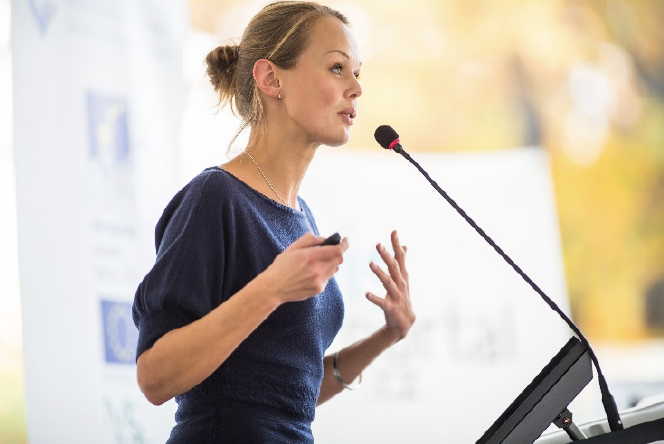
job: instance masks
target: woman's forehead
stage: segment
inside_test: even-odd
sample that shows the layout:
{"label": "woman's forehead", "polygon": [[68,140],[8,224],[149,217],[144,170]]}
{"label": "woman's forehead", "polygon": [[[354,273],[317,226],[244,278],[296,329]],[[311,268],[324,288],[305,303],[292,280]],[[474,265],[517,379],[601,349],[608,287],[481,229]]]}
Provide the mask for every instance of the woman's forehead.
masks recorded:
{"label": "woman's forehead", "polygon": [[324,56],[330,53],[337,53],[342,55],[359,64],[360,63],[358,47],[351,29],[338,19],[334,17],[326,17],[317,21],[310,37],[310,42],[305,52],[310,52],[314,55]]}

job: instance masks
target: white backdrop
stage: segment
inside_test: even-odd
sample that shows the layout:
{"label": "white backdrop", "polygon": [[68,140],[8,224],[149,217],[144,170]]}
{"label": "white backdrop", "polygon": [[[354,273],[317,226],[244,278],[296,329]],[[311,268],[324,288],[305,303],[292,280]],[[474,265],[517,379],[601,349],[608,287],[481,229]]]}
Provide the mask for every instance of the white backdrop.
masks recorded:
{"label": "white backdrop", "polygon": [[172,424],[173,404],[157,409],[146,402],[136,386],[134,360],[136,337],[130,310],[134,289],[155,257],[152,236],[156,218],[175,190],[180,123],[183,102],[182,49],[188,19],[184,1],[135,0],[16,0],[12,2],[12,31],[16,178],[20,280],[22,299],[25,379],[29,441],[33,444],[82,443],[163,443]]}
{"label": "white backdrop", "polygon": [[[408,338],[383,354],[365,374],[360,390],[344,393],[319,409],[314,428],[318,443],[475,442],[567,341],[571,334],[565,324],[539,297],[452,208],[405,158],[376,146],[375,151],[356,153],[345,150],[323,148],[315,159],[301,194],[310,202],[323,236],[338,231],[349,238],[351,245],[338,276],[347,307],[344,326],[332,349],[337,349],[356,340],[382,324],[379,311],[362,296],[370,289],[382,295],[380,284],[367,267],[371,260],[381,262],[373,246],[378,242],[389,245],[389,231],[398,228],[402,242],[407,245],[412,297],[418,320]],[[492,237],[533,280],[567,312],[568,307],[557,220],[547,158],[543,150],[533,148],[482,154],[412,154],[446,192]],[[584,407],[574,412],[582,416],[589,411]]]}

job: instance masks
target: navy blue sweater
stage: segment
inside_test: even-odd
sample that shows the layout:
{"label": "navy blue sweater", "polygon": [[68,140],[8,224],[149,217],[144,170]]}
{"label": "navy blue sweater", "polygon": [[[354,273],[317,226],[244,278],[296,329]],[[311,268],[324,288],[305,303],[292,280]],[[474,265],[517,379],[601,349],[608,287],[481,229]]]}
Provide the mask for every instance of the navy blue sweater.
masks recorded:
{"label": "navy blue sweater", "polygon": [[[165,210],[156,227],[156,262],[137,289],[133,309],[134,321],[139,330],[137,356],[151,347],[163,334],[201,318],[228,299],[273,262],[275,256],[308,231],[319,234],[312,215],[304,200],[298,198],[302,211],[294,210],[266,197],[224,170],[214,167],[206,169],[176,194]],[[323,373],[322,357],[343,323],[343,302],[336,282],[332,278],[323,293],[304,301],[283,304],[266,319],[230,356],[210,377],[189,391],[177,397],[176,425],[168,443],[282,443],[312,443],[311,428]]]}

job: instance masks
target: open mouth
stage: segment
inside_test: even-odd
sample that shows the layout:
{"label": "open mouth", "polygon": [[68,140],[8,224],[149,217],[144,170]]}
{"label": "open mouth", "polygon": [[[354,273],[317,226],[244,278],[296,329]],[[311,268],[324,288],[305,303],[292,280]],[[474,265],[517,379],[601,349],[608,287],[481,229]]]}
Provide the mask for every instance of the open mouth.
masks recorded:
{"label": "open mouth", "polygon": [[347,123],[352,124],[355,117],[356,117],[356,113],[354,109],[347,109],[349,110],[345,110],[340,113],[344,119]]}

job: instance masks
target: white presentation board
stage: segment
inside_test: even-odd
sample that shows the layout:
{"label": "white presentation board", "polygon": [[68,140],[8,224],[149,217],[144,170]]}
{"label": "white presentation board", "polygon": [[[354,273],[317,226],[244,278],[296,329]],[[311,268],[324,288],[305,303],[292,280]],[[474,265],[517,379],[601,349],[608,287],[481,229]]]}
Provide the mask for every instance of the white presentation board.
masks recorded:
{"label": "white presentation board", "polygon": [[[404,157],[376,146],[375,151],[356,152],[334,148],[321,148],[300,191],[314,211],[322,236],[337,231],[350,238],[350,246],[338,276],[346,305],[345,323],[331,350],[336,350],[382,326],[381,312],[363,297],[367,290],[383,295],[381,285],[367,266],[371,260],[382,263],[373,246],[379,241],[388,246],[391,229],[398,229],[401,241],[409,247],[408,262],[413,303],[418,319],[409,337],[386,352],[365,373],[361,388],[344,393],[319,408],[313,429],[318,443],[475,442],[572,335],[564,322],[540,298],[456,212]],[[565,312],[568,308],[558,224],[547,156],[541,149],[528,148],[490,153],[454,154],[410,153],[432,177]]]}

